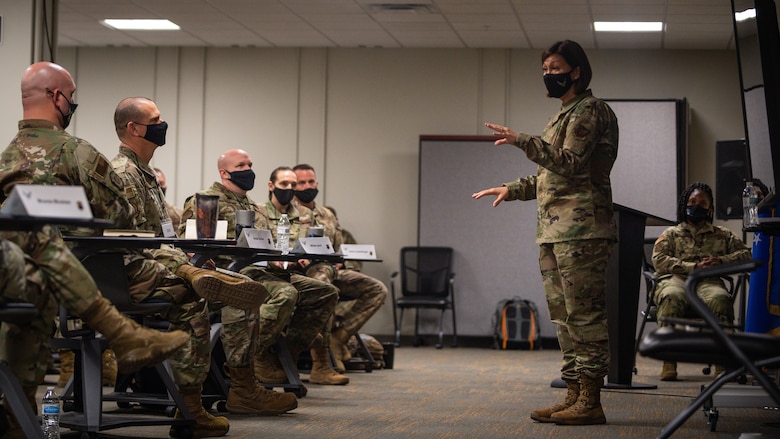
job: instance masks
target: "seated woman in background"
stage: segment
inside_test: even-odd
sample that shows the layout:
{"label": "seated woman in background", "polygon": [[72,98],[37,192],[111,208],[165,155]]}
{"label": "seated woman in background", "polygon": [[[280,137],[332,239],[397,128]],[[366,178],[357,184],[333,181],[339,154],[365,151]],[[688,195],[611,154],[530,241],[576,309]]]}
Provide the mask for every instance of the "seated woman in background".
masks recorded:
{"label": "seated woman in background", "polygon": [[[655,299],[658,308],[657,315],[660,326],[666,326],[662,319],[666,317],[683,317],[687,314],[688,306],[684,293],[686,279],[693,270],[716,265],[750,259],[751,255],[750,249],[738,236],[728,229],[713,224],[714,202],[712,190],[707,184],[699,182],[690,185],[680,197],[677,210],[678,224],[665,230],[654,244],[652,262],[659,280],[656,288]],[[702,280],[697,287],[697,294],[718,317],[722,324],[731,324],[734,318],[733,299],[720,278]],[[676,362],[664,362],[660,377],[661,381],[673,381],[677,379]]]}

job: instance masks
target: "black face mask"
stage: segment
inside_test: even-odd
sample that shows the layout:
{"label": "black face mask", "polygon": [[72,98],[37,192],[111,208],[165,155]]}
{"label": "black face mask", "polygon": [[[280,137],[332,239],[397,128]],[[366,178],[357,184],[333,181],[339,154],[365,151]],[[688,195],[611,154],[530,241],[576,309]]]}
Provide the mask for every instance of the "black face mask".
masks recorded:
{"label": "black face mask", "polygon": [[290,204],[294,196],[294,189],[282,189],[274,186],[273,193],[276,197],[278,201],[281,205],[285,206]]}
{"label": "black face mask", "polygon": [[307,204],[311,202],[315,199],[318,194],[318,188],[310,188],[300,191],[295,191],[294,193],[296,198],[303,203]]}
{"label": "black face mask", "polygon": [[57,110],[61,115],[63,119],[62,128],[65,129],[69,126],[73,115],[78,106],[78,104],[72,102],[62,93],[58,91],[58,93],[65,99],[69,106],[69,109],[67,113],[63,113],[58,106],[56,106]]}
{"label": "black face mask", "polygon": [[709,210],[697,205],[691,206],[686,206],[686,217],[688,221],[694,224],[699,224],[708,219]]}
{"label": "black face mask", "polygon": [[163,146],[166,142],[166,135],[168,126],[167,122],[164,121],[157,124],[139,124],[147,127],[146,134],[142,137],[158,146]]}
{"label": "black face mask", "polygon": [[255,172],[251,169],[229,172],[230,180],[238,187],[243,190],[247,191],[251,190],[254,186],[255,180]]}
{"label": "black face mask", "polygon": [[544,82],[548,92],[548,95],[553,98],[560,98],[568,91],[574,82],[571,78],[571,70],[570,72],[557,74],[547,74],[543,75]]}

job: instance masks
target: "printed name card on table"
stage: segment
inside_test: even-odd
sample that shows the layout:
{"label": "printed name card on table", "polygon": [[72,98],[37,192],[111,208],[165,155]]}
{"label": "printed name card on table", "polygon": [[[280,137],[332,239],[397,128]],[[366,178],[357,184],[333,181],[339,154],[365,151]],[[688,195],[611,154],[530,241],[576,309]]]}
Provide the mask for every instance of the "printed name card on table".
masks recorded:
{"label": "printed name card on table", "polygon": [[340,248],[341,253],[343,254],[345,259],[351,259],[374,260],[377,258],[376,255],[375,245],[361,244],[342,244]]}
{"label": "printed name card on table", "polygon": [[296,243],[295,247],[292,249],[291,253],[300,254],[304,253],[307,254],[333,254],[334,252],[332,244],[328,237],[308,237],[306,238],[299,238]]}
{"label": "printed name card on table", "polygon": [[82,219],[93,219],[90,206],[87,200],[83,186],[39,185],[16,184],[13,189],[8,199],[0,211],[2,213],[12,215],[25,215],[35,217],[75,218]]}
{"label": "printed name card on table", "polygon": [[236,243],[237,247],[246,247],[256,249],[274,250],[275,248],[271,231],[267,230],[244,228]]}

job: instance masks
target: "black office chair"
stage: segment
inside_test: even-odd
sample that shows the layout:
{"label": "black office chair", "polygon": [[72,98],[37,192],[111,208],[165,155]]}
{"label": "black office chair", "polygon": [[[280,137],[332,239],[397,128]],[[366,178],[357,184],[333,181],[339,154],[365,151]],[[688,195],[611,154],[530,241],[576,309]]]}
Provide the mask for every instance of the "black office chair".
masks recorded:
{"label": "black office chair", "polygon": [[[394,307],[393,311],[395,330],[395,345],[400,347],[401,327],[405,308],[415,308],[415,347],[423,343],[419,335],[419,308],[439,309],[441,311],[439,325],[439,341],[435,348],[441,349],[443,345],[443,330],[444,314],[449,308],[452,312],[453,336],[452,348],[457,346],[457,336],[454,291],[454,274],[452,270],[452,261],[453,251],[452,247],[402,247],[400,254],[400,270],[391,274],[391,289]],[[396,283],[400,273],[399,287],[400,297],[396,297]],[[400,316],[396,319],[396,308],[400,309]]]}
{"label": "black office chair", "polygon": [[[44,438],[39,419],[35,414],[30,405],[19,382],[9,368],[5,364],[0,364],[0,390],[5,396],[20,426],[26,437],[31,438]],[[26,322],[36,315],[38,311],[34,305],[27,303],[6,303],[0,305],[0,322],[5,322],[21,324]]]}
{"label": "black office chair", "polygon": [[[60,418],[60,425],[75,430],[84,432],[82,436],[97,437],[100,431],[130,426],[155,425],[175,425],[185,428],[194,422],[192,415],[186,407],[166,362],[155,365],[153,369],[165,394],[137,391],[138,379],[119,374],[114,392],[103,395],[101,381],[93,378],[102,376],[102,351],[108,347],[106,339],[98,338],[92,328],[86,327],[71,329],[68,324],[70,317],[64,308],[60,306],[60,331],[63,337],[52,339],[52,348],[72,349],[76,355],[74,373],[62,393],[63,413]],[[118,252],[110,252],[81,255],[75,253],[93,278],[102,294],[121,312],[139,320],[150,318],[170,307],[170,302],[135,303],[131,300],[128,291],[127,276],[124,267],[123,255]],[[183,419],[174,419],[167,416],[140,416],[136,414],[109,414],[103,412],[103,401],[115,401],[120,408],[128,408],[132,405],[164,407],[170,415],[176,407],[182,412]],[[128,386],[134,391],[128,393]],[[143,368],[138,374],[148,370]]]}
{"label": "black office chair", "polygon": [[[652,261],[652,256],[654,244],[657,238],[645,238],[643,247],[642,270],[642,275],[645,281],[646,291],[646,305],[645,309],[641,311],[641,321],[635,344],[635,352],[633,373],[637,375],[636,356],[639,351],[639,345],[644,335],[645,327],[648,322],[657,323],[657,306],[654,296],[658,281]],[[737,276],[736,282],[732,276],[720,276],[733,300],[741,289],[744,281],[746,283],[746,275]],[[702,373],[708,376],[711,372],[711,363],[702,368]]]}
{"label": "black office chair", "polygon": [[[698,324],[704,327],[702,331],[679,330],[669,326],[656,329],[643,338],[639,350],[641,355],[664,361],[686,362],[708,364],[723,364],[727,370],[708,385],[704,386],[699,396],[687,407],[665,426],[658,438],[668,438],[700,407],[701,407],[725,384],[741,374],[750,373],[780,408],[780,389],[761,368],[780,366],[780,337],[763,334],[743,333],[727,333],[719,323],[718,318],[696,294],[696,288],[699,282],[704,279],[749,272],[758,267],[761,262],[753,260],[722,265],[696,270],[690,274],[686,283],[685,295],[690,305],[703,320],[703,324],[699,321],[675,319],[677,323],[684,323],[690,327]],[[708,423],[711,431],[714,431],[717,418],[711,416]]]}

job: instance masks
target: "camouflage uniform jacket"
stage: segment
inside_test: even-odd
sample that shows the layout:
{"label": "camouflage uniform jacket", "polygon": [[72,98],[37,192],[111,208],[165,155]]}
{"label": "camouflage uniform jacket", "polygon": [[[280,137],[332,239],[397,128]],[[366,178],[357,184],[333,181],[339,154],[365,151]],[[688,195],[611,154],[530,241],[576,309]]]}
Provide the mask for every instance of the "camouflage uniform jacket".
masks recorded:
{"label": "camouflage uniform jacket", "polygon": [[508,200],[538,200],[537,224],[537,244],[552,243],[583,239],[602,239],[617,240],[616,226],[613,215],[612,195],[610,181],[610,172],[618,153],[618,125],[616,117],[607,104],[592,96],[591,90],[587,90],[563,106],[559,113],[550,119],[541,137],[519,134],[515,145],[524,151],[529,159],[538,165],[537,174],[504,184],[509,188]]}
{"label": "camouflage uniform jacket", "polygon": [[314,206],[311,210],[313,218],[312,223],[313,226],[321,226],[324,230],[324,236],[327,236],[332,242],[334,251],[338,253],[340,250],[340,246],[344,243],[343,239],[342,230],[337,218],[331,210],[324,206],[319,205],[315,203]]}
{"label": "camouflage uniform jacket", "polygon": [[[225,220],[228,222],[227,235],[227,239],[235,239],[235,223],[236,211],[241,210],[251,210],[256,212],[255,217],[255,227],[258,226],[259,217],[257,204],[246,195],[243,196],[229,190],[222,184],[215,181],[211,187],[197,193],[203,195],[219,195],[219,207],[218,220]],[[182,219],[177,232],[178,236],[183,237],[185,232],[186,220],[196,218],[196,198],[194,194],[185,201],[184,210],[182,214]]]}
{"label": "camouflage uniform jacket", "polygon": [[[299,237],[306,237],[308,233],[308,229],[312,222],[312,211],[305,207],[291,203],[288,209],[287,214],[291,224],[290,238],[289,239],[290,249],[292,249]],[[277,225],[282,213],[278,211],[270,200],[263,206],[258,206],[258,209],[255,220],[255,227],[259,229],[266,229],[271,231],[275,241],[276,239]]]}
{"label": "camouflage uniform jacket", "polygon": [[0,202],[4,202],[15,184],[79,185],[83,186],[95,217],[113,220],[117,228],[133,228],[134,211],[124,194],[123,180],[114,172],[108,159],[89,143],[68,133],[48,120],[34,120],[23,120],[19,122],[19,131],[0,157],[0,186],[3,192],[0,196]]}
{"label": "camouflage uniform jacket", "polygon": [[710,256],[718,256],[722,263],[727,263],[750,259],[751,253],[749,247],[727,228],[707,223],[699,228],[687,223],[681,223],[665,230],[656,241],[653,249],[652,262],[655,269],[655,274],[660,278],[668,277],[674,274],[686,276],[693,270],[695,265],[705,257]]}
{"label": "camouflage uniform jacket", "polygon": [[111,162],[115,171],[124,179],[126,196],[135,209],[135,229],[142,230],[154,231],[157,236],[162,236],[162,222],[171,221],[167,211],[164,195],[157,181],[155,172],[149,165],[141,162],[137,154],[127,147],[120,146],[119,153]]}

